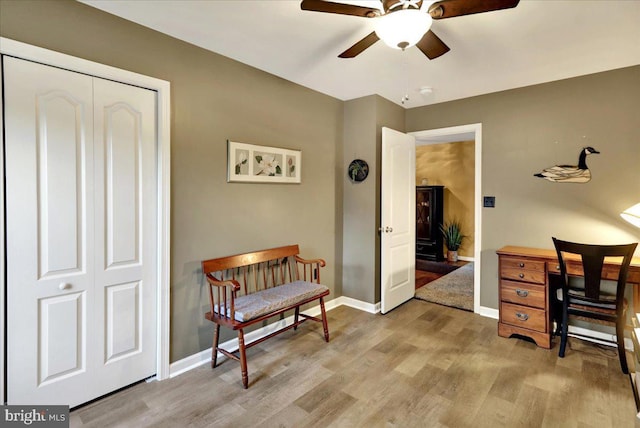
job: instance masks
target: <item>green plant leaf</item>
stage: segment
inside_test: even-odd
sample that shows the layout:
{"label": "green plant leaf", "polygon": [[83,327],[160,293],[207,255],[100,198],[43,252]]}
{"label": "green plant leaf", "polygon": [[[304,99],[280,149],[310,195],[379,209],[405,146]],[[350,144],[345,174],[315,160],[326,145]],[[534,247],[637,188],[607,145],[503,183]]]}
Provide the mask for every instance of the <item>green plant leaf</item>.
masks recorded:
{"label": "green plant leaf", "polygon": [[281,175],[282,173],[281,167],[279,165],[277,166],[276,167],[276,174],[277,174]]}
{"label": "green plant leaf", "polygon": [[262,156],[258,155],[256,155],[255,158],[258,163],[260,163],[262,160]]}
{"label": "green plant leaf", "polygon": [[235,167],[235,173],[236,175],[240,174],[241,169],[241,165],[239,164],[238,163]]}
{"label": "green plant leaf", "polygon": [[449,251],[457,251],[466,237],[466,235],[462,234],[462,229],[460,221],[456,220],[453,220],[440,225],[440,230],[443,236],[445,245]]}

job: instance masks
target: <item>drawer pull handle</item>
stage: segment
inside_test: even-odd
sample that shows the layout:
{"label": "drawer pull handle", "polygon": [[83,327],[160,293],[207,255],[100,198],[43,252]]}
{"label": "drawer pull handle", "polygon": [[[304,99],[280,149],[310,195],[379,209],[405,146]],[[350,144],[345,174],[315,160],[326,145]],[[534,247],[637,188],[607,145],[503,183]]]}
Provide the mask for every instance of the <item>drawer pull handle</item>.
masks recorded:
{"label": "drawer pull handle", "polygon": [[524,278],[524,274],[522,273],[521,272],[518,276],[520,277],[518,278],[522,278],[520,279]]}
{"label": "drawer pull handle", "polygon": [[528,314],[516,312],[516,316],[519,320],[523,321],[527,321],[529,318]]}
{"label": "drawer pull handle", "polygon": [[527,290],[516,289],[516,294],[520,297],[527,297],[529,293]]}
{"label": "drawer pull handle", "polygon": [[560,270],[560,266],[558,265],[556,265],[556,270]]}
{"label": "drawer pull handle", "polygon": [[519,265],[520,268],[524,268],[525,264],[522,262],[520,262]]}

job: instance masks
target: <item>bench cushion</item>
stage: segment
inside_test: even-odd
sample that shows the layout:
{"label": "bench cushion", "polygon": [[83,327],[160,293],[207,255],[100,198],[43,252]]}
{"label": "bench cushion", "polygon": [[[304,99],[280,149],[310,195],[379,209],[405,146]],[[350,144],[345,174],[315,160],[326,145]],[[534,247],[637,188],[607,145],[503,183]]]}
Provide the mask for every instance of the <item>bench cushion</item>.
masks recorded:
{"label": "bench cushion", "polygon": [[[321,294],[329,289],[325,286],[320,284],[304,281],[296,281],[253,293],[249,295],[241,296],[235,299],[235,320],[241,322],[245,322],[263,315],[294,305],[298,302]],[[228,316],[230,316],[230,304],[226,310]],[[215,310],[219,309],[216,305]]]}

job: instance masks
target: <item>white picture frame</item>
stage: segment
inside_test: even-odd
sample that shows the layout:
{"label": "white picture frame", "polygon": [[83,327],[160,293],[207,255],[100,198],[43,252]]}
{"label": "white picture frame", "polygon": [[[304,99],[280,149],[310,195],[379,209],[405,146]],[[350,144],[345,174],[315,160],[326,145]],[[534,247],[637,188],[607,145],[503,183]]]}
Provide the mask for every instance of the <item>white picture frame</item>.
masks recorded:
{"label": "white picture frame", "polygon": [[227,182],[267,183],[286,183],[297,184],[301,183],[301,151],[236,142],[228,140],[228,155]]}

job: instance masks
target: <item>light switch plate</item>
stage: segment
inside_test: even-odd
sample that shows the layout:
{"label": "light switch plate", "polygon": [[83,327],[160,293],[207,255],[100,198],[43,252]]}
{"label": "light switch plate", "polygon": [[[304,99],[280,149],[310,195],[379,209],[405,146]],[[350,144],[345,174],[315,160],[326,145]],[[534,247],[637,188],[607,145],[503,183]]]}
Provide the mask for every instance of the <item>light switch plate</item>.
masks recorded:
{"label": "light switch plate", "polygon": [[484,196],[483,207],[494,208],[495,206],[495,196]]}

